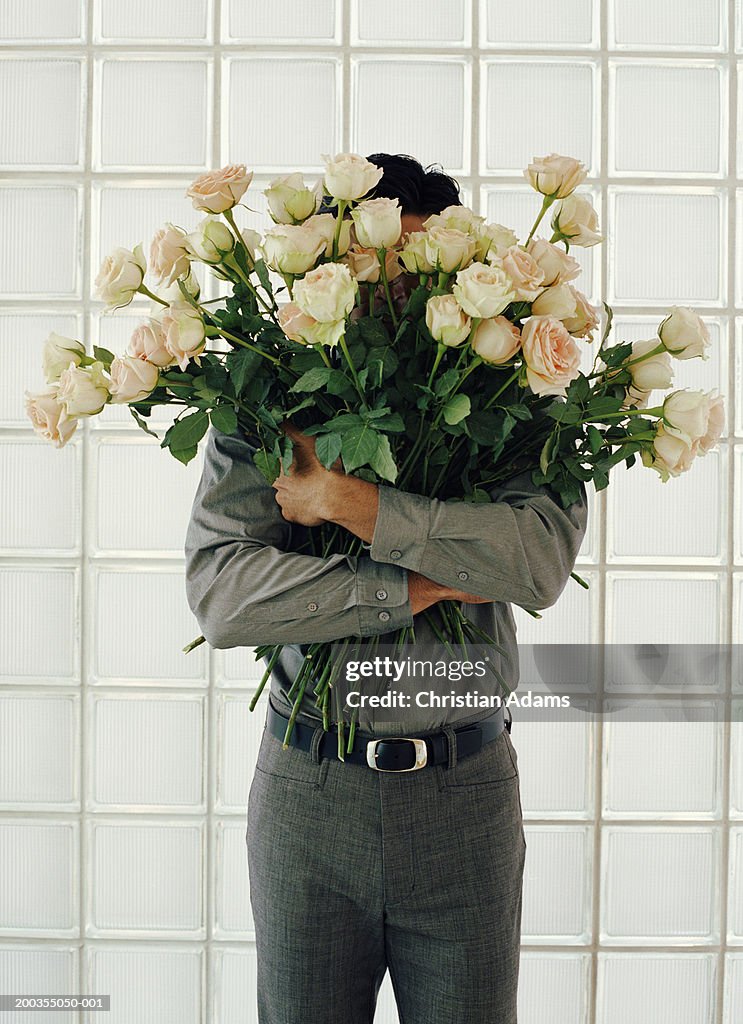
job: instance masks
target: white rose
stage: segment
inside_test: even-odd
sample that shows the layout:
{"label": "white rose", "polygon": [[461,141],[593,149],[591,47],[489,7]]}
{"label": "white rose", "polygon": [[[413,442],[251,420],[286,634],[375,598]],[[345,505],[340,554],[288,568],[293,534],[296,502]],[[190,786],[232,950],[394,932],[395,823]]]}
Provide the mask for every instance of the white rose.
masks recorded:
{"label": "white rose", "polygon": [[64,405],[67,416],[91,416],[101,412],[110,397],[107,378],[103,375],[103,364],[97,361],[84,368],[72,363],[61,374],[59,379],[58,400]]}
{"label": "white rose", "polygon": [[219,214],[231,209],[239,202],[252,180],[253,172],[247,172],[245,164],[233,164],[220,169],[207,172],[196,179],[186,190],[185,195],[192,199],[194,208],[208,213]]}
{"label": "white rose", "polygon": [[345,330],[345,320],[319,322],[307,314],[294,302],[290,302],[283,305],[279,310],[277,318],[284,334],[291,340],[301,344],[312,345],[320,344],[330,348],[334,347],[343,335]]}
{"label": "white rose", "polygon": [[383,170],[357,153],[341,153],[333,157],[326,154],[321,154],[325,164],[324,185],[326,192],[332,197],[342,200],[356,200],[365,195],[378,184],[383,175]]}
{"label": "white rose", "polygon": [[224,257],[234,249],[235,239],[229,228],[216,215],[209,215],[198,224],[195,230],[187,235],[185,239],[189,252],[206,264],[217,264],[223,261]]}
{"label": "white rose", "polygon": [[549,286],[570,281],[578,277],[581,273],[582,269],[577,260],[555,244],[543,238],[536,237],[531,239],[527,246],[527,250],[533,257],[544,273],[544,285]]}
{"label": "white rose", "polygon": [[150,269],[158,281],[170,285],[179,278],[188,274],[190,270],[190,258],[186,241],[188,235],[181,229],[169,222],[155,233],[150,246]]}
{"label": "white rose", "polygon": [[435,226],[426,232],[425,243],[426,258],[433,269],[446,273],[450,273],[462,268],[471,262],[476,250],[476,241],[467,234],[457,229]]}
{"label": "white rose", "polygon": [[[302,226],[313,233],[324,241],[325,247],[323,255],[327,258],[331,258],[334,238],[338,223],[337,218],[333,213],[315,214],[306,220]],[[342,256],[347,252],[352,240],[353,222],[349,216],[342,219],[338,242],[337,256]]]}
{"label": "white rose", "polygon": [[121,247],[115,248],[103,262],[95,279],[96,296],[106,304],[107,309],[115,309],[129,304],[142,284],[146,270],[146,263],[141,244],[131,250]]}
{"label": "white rose", "polygon": [[425,322],[434,340],[450,347],[455,347],[459,345],[468,337],[471,325],[470,319],[461,308],[452,294],[447,293],[430,297],[426,304]]}
{"label": "white rose", "polygon": [[587,177],[587,172],[583,164],[576,159],[552,153],[547,156],[540,158],[535,158],[524,172],[526,178],[535,190],[546,196],[553,196],[557,198],[562,198],[571,194],[574,190]]}
{"label": "white rose", "polygon": [[[181,283],[190,295],[197,299],[200,293],[200,285],[192,269],[186,277],[175,281],[170,285],[166,287],[159,287],[158,292],[159,298],[168,303],[175,301],[183,301],[183,296],[179,286]],[[153,301],[150,304],[151,312],[155,315],[163,308],[162,303]]]}
{"label": "white rose", "polygon": [[576,299],[571,288],[568,284],[559,284],[546,289],[532,302],[532,313],[538,315],[548,315],[563,320],[575,316],[577,311]]}
{"label": "white rose", "polygon": [[512,230],[502,225],[495,223],[488,223],[477,232],[476,253],[475,259],[482,261],[490,261],[494,258],[502,257],[507,250],[518,243],[518,238]]}
{"label": "white rose", "polygon": [[351,216],[359,243],[365,248],[390,248],[398,243],[401,232],[401,208],[398,199],[382,198],[364,200],[351,210]]}
{"label": "white rose", "polygon": [[456,229],[468,234],[477,235],[480,231],[485,218],[476,214],[468,207],[461,205],[450,205],[437,214],[432,214],[423,222],[423,226],[427,231],[436,226]]}
{"label": "white rose", "polygon": [[[666,389],[672,385],[672,369],[670,355],[666,352],[659,352],[625,368],[631,374],[631,383],[627,389],[625,401],[623,407],[647,408],[649,394],[655,389]],[[657,339],[633,341],[631,351],[626,360],[628,362],[646,354],[658,345]]]}
{"label": "white rose", "polygon": [[157,366],[145,360],[130,356],[117,357],[112,360],[110,372],[111,379],[109,387],[112,403],[126,403],[135,402],[145,398],[154,390],[157,385],[159,377],[159,370]]}
{"label": "white rose", "polygon": [[521,347],[521,334],[517,326],[501,315],[482,320],[476,327],[470,340],[473,349],[485,362],[496,365],[504,363],[511,359]]}
{"label": "white rose", "polygon": [[78,418],[68,415],[63,404],[58,399],[58,386],[55,382],[43,390],[35,393],[25,391],[25,411],[31,422],[35,433],[58,448],[64,447],[77,428]]}
{"label": "white rose", "polygon": [[153,317],[149,323],[143,323],[137,326],[131,336],[127,346],[126,354],[138,359],[147,361],[159,367],[166,367],[172,365],[175,361],[173,354],[166,348],[164,331],[159,321]]}
{"label": "white rose", "polygon": [[707,423],[705,433],[698,438],[699,454],[703,455],[716,446],[719,440],[725,425],[724,398],[711,392],[707,394],[709,399]]}
{"label": "white rose", "polygon": [[48,336],[42,352],[42,365],[47,383],[57,382],[62,371],[68,367],[71,361],[78,365],[81,361],[81,357],[85,355],[85,346],[77,340],[62,336],[52,331]]}
{"label": "white rose", "polygon": [[689,469],[698,451],[698,443],[689,444],[681,438],[667,432],[660,420],[651,450],[643,448],[641,452],[641,458],[644,465],[657,471],[663,481],[667,481],[670,476],[677,476]]}
{"label": "white rose", "polygon": [[709,359],[708,349],[710,345],[710,335],[708,327],[700,317],[692,310],[686,307],[672,306],[670,314],[659,324],[658,335],[666,349],[679,359],[688,359],[698,357]]}
{"label": "white rose", "polygon": [[262,245],[262,249],[265,261],[269,267],[283,274],[300,275],[313,267],[326,247],[326,242],[317,229],[310,226],[310,219],[301,225],[280,225],[270,229],[265,234]]}
{"label": "white rose", "polygon": [[573,315],[562,318],[566,327],[571,334],[578,337],[590,339],[592,332],[599,325],[598,309],[590,303],[584,294],[568,283],[566,286],[570,291],[575,301],[576,310]]}
{"label": "white rose", "polygon": [[405,244],[398,254],[400,260],[409,273],[424,273],[429,274],[433,272],[434,268],[427,257],[426,243],[427,231],[414,231],[406,234]]}
{"label": "white rose", "polygon": [[315,213],[318,203],[318,191],[307,187],[300,172],[295,172],[291,174],[274,178],[263,192],[268,201],[270,215],[275,223],[294,224],[302,223],[310,216]]}
{"label": "white rose", "polygon": [[501,266],[492,264],[474,263],[468,267],[457,272],[452,291],[463,310],[471,316],[484,319],[496,316],[501,313],[516,296],[511,279]]}
{"label": "white rose", "polygon": [[530,254],[526,252],[518,245],[513,245],[507,249],[501,258],[500,264],[513,283],[517,299],[523,301],[533,301],[543,289],[544,273]]}
{"label": "white rose", "polygon": [[667,432],[691,444],[706,434],[710,412],[711,394],[695,390],[685,389],[672,392],[664,399],[662,417]]}
{"label": "white rose", "polygon": [[603,237],[598,231],[598,217],[589,199],[576,195],[571,195],[562,201],[556,210],[551,222],[554,231],[562,238],[566,239],[570,245],[589,247],[601,242]]}
{"label": "white rose", "polygon": [[347,266],[342,263],[326,263],[309,272],[294,285],[294,301],[306,314],[323,323],[340,321],[349,315],[357,299],[358,287]]}
{"label": "white rose", "polygon": [[206,344],[205,325],[200,313],[186,301],[173,301],[158,317],[165,339],[165,346],[178,364],[181,370],[185,371],[191,358],[200,366],[199,356]]}

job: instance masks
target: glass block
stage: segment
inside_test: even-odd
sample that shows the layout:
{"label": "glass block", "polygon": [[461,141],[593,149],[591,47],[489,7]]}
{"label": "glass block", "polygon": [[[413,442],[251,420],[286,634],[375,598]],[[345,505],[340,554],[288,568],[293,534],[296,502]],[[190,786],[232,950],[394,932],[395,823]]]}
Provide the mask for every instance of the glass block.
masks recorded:
{"label": "glass block", "polygon": [[609,71],[609,166],[611,174],[722,176],[725,172],[727,145],[726,91],[727,79],[723,67],[707,63],[656,62],[649,64],[628,62],[612,62]]}
{"label": "glass block", "polygon": [[590,934],[591,901],[590,896],[591,874],[591,844],[592,830],[588,827],[527,825],[525,829],[527,848],[524,881],[522,928],[522,941],[527,944],[537,944],[559,942],[563,944],[588,942]]}
{"label": "glass block", "polygon": [[264,728],[268,703],[268,683],[254,710],[249,709],[250,698],[243,699],[224,694],[218,697],[218,746],[220,765],[217,782],[217,805],[218,809],[246,814],[248,796]]}
{"label": "glass block", "polygon": [[4,228],[0,242],[0,298],[23,298],[36,296],[74,298],[80,294],[79,247],[80,190],[75,187],[58,187],[36,184],[20,187],[0,185],[0,221]]}
{"label": "glass block", "polygon": [[[81,105],[83,64],[79,59],[47,60],[10,58],[0,60],[0,119],[5,129],[0,135],[0,164],[12,168],[32,169],[41,167],[76,168],[81,167],[82,151]],[[34,125],[34,130],[29,132],[29,125]]]}
{"label": "glass block", "polygon": [[690,827],[665,828],[608,826],[602,832],[602,850],[601,941],[610,944],[685,945],[714,943],[718,937],[718,835],[716,830]]}
{"label": "glass block", "polygon": [[[13,994],[75,993],[79,976],[78,949],[71,947],[65,948],[58,945],[38,944],[35,949],[32,945],[12,945],[7,940],[0,950],[0,992]],[[59,1018],[59,1010],[34,1010],[36,1024],[54,1024],[54,1017]],[[20,1010],[17,1014],[9,1013],[8,1020],[14,1024],[28,1014]]]}
{"label": "glass block", "polygon": [[629,704],[609,701],[604,721],[603,770],[603,816],[613,818],[712,818],[720,815],[722,782],[722,704],[683,700],[662,703],[657,701]]}
{"label": "glass block", "polygon": [[[181,649],[200,634],[200,630],[190,611],[186,599],[183,570],[164,571],[142,566],[131,571],[102,569],[94,573],[92,605],[95,616],[95,634],[93,664],[94,682],[170,682],[203,684],[206,661],[205,644],[200,645],[187,654]],[[122,630],[111,626],[122,621],[124,614],[130,629]],[[134,634],[138,642],[131,642]]]}
{"label": "glass block", "polygon": [[[352,127],[351,150],[365,155],[377,152],[406,153],[413,155],[425,166],[434,163],[441,165],[449,174],[467,173],[469,168],[471,89],[469,64],[456,58],[442,57],[433,61],[429,59],[352,59]],[[390,112],[399,106],[404,97],[405,118],[391,117]],[[432,117],[431,96],[436,96],[436,113]]]}
{"label": "glass block", "polygon": [[91,773],[90,808],[169,809],[204,810],[204,698],[196,696],[163,696],[156,699],[146,696],[108,698],[92,693],[89,706]]}
{"label": "glass block", "polygon": [[134,932],[157,936],[204,938],[204,902],[203,883],[204,823],[187,824],[102,822],[91,819],[89,823],[90,865],[92,876],[87,934],[98,935]]}
{"label": "glass block", "polygon": [[81,40],[84,32],[84,5],[78,0],[5,0],[0,7],[0,37],[6,43],[18,42],[23,43],[54,41],[59,42],[72,42]]}
{"label": "glass block", "polygon": [[554,818],[558,817],[591,818],[593,807],[593,770],[594,726],[590,721],[547,721],[529,720],[518,722],[515,743],[519,757],[521,799],[525,818],[539,817]]}
{"label": "glass block", "polygon": [[726,46],[725,24],[726,6],[722,0],[712,0],[701,5],[694,0],[656,0],[651,4],[638,0],[609,0],[609,44],[618,48],[671,50],[688,48],[718,50]]}
{"label": "glass block", "polygon": [[6,565],[0,571],[0,620],[3,624],[3,645],[0,660],[0,681],[14,683],[64,683],[70,685],[79,681],[79,650],[77,641],[79,633],[79,579],[77,569],[34,568]]}
{"label": "glass block", "polygon": [[3,884],[0,888],[0,934],[53,935],[71,937],[79,935],[79,840],[77,823],[72,821],[51,823],[29,819],[6,819],[0,822],[0,862],[3,866]]}
{"label": "glass block", "polygon": [[654,953],[645,952],[632,954],[598,953],[597,1024],[626,1024],[629,1020],[635,1024],[715,1024],[717,958],[712,954],[690,953],[686,954]]}
{"label": "glass block", "polygon": [[734,953],[725,957],[725,978],[723,1024],[736,1024],[743,1017],[743,953]]}
{"label": "glass block", "polygon": [[245,1021],[245,1024],[258,1024],[256,1004],[257,976],[256,951],[254,946],[243,943],[240,947],[212,947],[214,981],[213,985],[215,1006],[219,1009],[221,1020],[234,1023]]}
{"label": "glass block", "polygon": [[[250,170],[260,169],[275,174],[283,170],[289,173],[304,167],[323,167],[321,153],[335,154],[340,148],[340,128],[338,102],[341,64],[335,59],[301,58],[295,55],[290,57],[275,56],[228,59],[224,76],[229,107],[224,110],[225,162],[249,162]],[[298,96],[312,96],[312,104],[298,104]],[[250,116],[246,118],[246,106],[250,106]]]}
{"label": "glass block", "polygon": [[523,952],[520,959],[518,990],[518,1019],[523,1024],[544,1024],[545,1007],[549,1007],[549,1017],[551,1024],[588,1024],[590,955],[581,954]]}
{"label": "glass block", "polygon": [[[28,439],[4,439],[0,444],[0,554],[76,554],[81,550],[80,513],[81,442],[73,439],[60,449],[35,436]],[[50,505],[53,505],[54,513],[50,515]]]}
{"label": "glass block", "polygon": [[[723,255],[725,243],[724,213],[726,208],[724,193],[700,187],[692,191],[669,185],[661,192],[614,188],[609,186],[609,289],[608,302],[624,302],[639,305],[678,304],[707,306],[725,304],[725,289]],[[688,238],[694,238],[694,245],[689,247]]]}
{"label": "glass block", "polygon": [[730,809],[731,817],[743,818],[743,701],[734,701],[732,705],[731,726],[730,782]]}
{"label": "glass block", "polygon": [[260,5],[246,4],[240,0],[223,0],[223,36],[231,41],[294,41],[299,40],[311,42],[320,41],[337,42],[338,6],[337,0],[317,0],[311,5],[298,5],[292,0],[276,0],[270,5]]}
{"label": "glass block", "polygon": [[407,49],[412,49],[419,45],[429,46],[439,44],[451,45],[466,44],[470,37],[470,5],[461,0],[412,0],[402,6],[394,0],[354,0],[351,10],[352,42],[362,45],[377,43],[387,46],[403,46]]}
{"label": "glass block", "polygon": [[690,471],[663,483],[656,471],[645,467],[638,460],[628,473],[622,464],[611,473],[611,485],[608,489],[608,525],[607,558],[616,562],[677,562],[684,565],[693,562],[721,563],[724,559],[727,516],[727,452],[723,449],[716,449],[695,460]]}
{"label": "glass block", "polygon": [[[91,534],[98,551],[109,553],[155,552],[181,556],[193,498],[200,477],[203,449],[185,466],[177,460],[154,439],[144,434],[136,437],[96,437],[92,445],[91,460],[95,475],[96,527]],[[145,513],[142,503],[148,494],[168,495],[167,505],[159,516]]]}
{"label": "glass block", "polygon": [[667,576],[631,574],[607,573],[607,641],[614,644],[714,644],[721,641],[721,590],[722,578],[700,574],[694,576],[677,574]]}
{"label": "glass block", "polygon": [[224,939],[251,938],[255,929],[249,898],[249,882],[246,860],[246,825],[243,819],[238,822],[219,821],[216,826],[215,845],[215,893],[213,934],[215,938]]}
{"label": "glass block", "polygon": [[[542,62],[500,58],[496,61],[485,60],[482,67],[485,102],[481,114],[481,137],[484,142],[481,169],[482,174],[521,173],[534,158],[554,151],[583,161],[590,175],[595,174],[597,165],[595,153],[598,136],[597,96],[599,91],[598,66],[590,62],[578,60]],[[504,132],[503,111],[508,111],[508,124],[519,124],[519,132]]]}
{"label": "glass block", "polygon": [[735,415],[733,424],[729,412],[726,418],[726,424],[728,431],[733,430],[735,434],[739,436],[743,435],[743,319],[736,318],[734,327],[733,348],[735,355],[735,390],[734,395]]}
{"label": "glass block", "polygon": [[32,807],[36,810],[47,809],[75,809],[79,804],[78,752],[79,742],[79,702],[76,696],[22,696],[8,693],[0,698],[0,734],[4,738],[0,753],[0,802],[7,808]]}
{"label": "glass block", "polygon": [[172,0],[166,5],[154,4],[147,0],[132,0],[126,5],[117,4],[114,0],[102,0],[93,7],[97,20],[96,38],[101,42],[122,41],[195,42],[208,41],[211,36],[211,0]]}
{"label": "glass block", "polygon": [[512,609],[517,626],[519,642],[529,644],[569,644],[596,643],[598,634],[596,599],[599,583],[598,574],[581,570],[577,573],[589,583],[589,590],[585,589],[572,579],[568,579],[562,594],[554,605],[539,612],[541,619],[535,619],[520,607],[513,605]]}
{"label": "glass block", "polygon": [[204,1019],[203,1012],[205,981],[204,951],[199,949],[170,949],[153,946],[139,948],[87,946],[87,992],[104,992],[111,995],[111,1006],[116,1008],[117,1017],[122,1021],[177,1021],[181,1024],[199,1024]]}
{"label": "glass block", "polygon": [[483,0],[481,7],[481,21],[484,46],[515,47],[522,49],[529,47],[552,48],[579,46],[595,46],[597,42],[598,26],[598,6],[594,0],[568,0],[557,7],[548,0],[532,0],[528,5],[516,0]]}
{"label": "glass block", "polygon": [[265,670],[265,660],[255,658],[253,647],[237,647],[228,649],[214,651],[215,661],[215,677],[217,683],[226,686],[253,687],[258,684]]}
{"label": "glass block", "polygon": [[42,367],[42,351],[49,333],[53,331],[66,337],[81,338],[81,320],[73,314],[29,312],[6,310],[0,312],[0,349],[3,353],[3,373],[0,378],[0,427],[23,427],[31,430],[31,423],[25,411],[24,390],[37,391],[44,389],[45,383]]}
{"label": "glass block", "polygon": [[743,943],[743,826],[734,826],[730,830],[729,868],[730,872],[728,914],[728,940],[737,944]]}
{"label": "glass block", "polygon": [[209,157],[208,140],[211,134],[210,66],[206,60],[144,58],[104,59],[97,64],[97,107],[95,139],[97,147],[94,162],[97,169],[119,168],[170,169],[181,171],[185,168],[204,169]]}
{"label": "glass block", "polygon": [[[736,250],[735,289],[736,305],[743,305],[743,282],[740,277],[743,273],[743,239],[739,230],[736,235]],[[743,223],[743,189],[736,190],[736,220],[737,224]],[[740,155],[738,161],[738,177],[743,176],[743,155]]]}

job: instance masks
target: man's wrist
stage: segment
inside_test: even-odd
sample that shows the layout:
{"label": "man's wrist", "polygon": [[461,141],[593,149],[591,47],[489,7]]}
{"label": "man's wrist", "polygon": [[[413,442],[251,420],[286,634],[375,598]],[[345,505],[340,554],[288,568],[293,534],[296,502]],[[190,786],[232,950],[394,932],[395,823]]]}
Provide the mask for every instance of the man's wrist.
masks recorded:
{"label": "man's wrist", "polygon": [[331,471],[325,480],[318,502],[317,514],[323,518],[344,527],[365,541],[371,542],[376,522],[379,502],[378,485],[340,472]]}

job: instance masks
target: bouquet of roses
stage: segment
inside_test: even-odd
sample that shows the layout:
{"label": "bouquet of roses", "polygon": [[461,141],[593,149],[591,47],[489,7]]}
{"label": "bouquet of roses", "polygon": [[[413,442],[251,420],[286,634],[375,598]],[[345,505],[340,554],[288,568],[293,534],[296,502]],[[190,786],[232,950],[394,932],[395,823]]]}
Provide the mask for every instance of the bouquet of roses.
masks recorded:
{"label": "bouquet of roses", "polygon": [[[253,445],[255,464],[271,484],[291,466],[298,430],[312,438],[321,465],[433,498],[490,502],[489,488],[528,468],[535,484],[548,484],[565,508],[578,499],[583,481],[604,489],[614,465],[641,463],[656,470],[664,481],[685,471],[716,444],[723,428],[723,401],[715,392],[672,390],[672,359],[708,358],[709,332],[695,311],[673,306],[652,339],[609,345],[612,309],[604,302],[604,326],[589,373],[581,370],[582,356],[600,325],[600,312],[574,285],[581,267],[568,250],[601,242],[595,209],[574,190],[587,177],[582,163],[553,153],[530,164],[524,175],[543,201],[527,238],[521,243],[513,231],[457,204],[427,218],[421,230],[402,235],[398,200],[369,198],[383,171],[357,154],[324,156],[325,176],[310,189],[298,173],[275,179],[265,191],[274,225],[263,234],[238,228],[234,213],[253,179],[244,164],[232,165],[199,177],[185,192],[205,217],[192,233],[169,222],[153,236],[147,263],[141,246],[113,251],[95,278],[98,296],[110,311],[125,306],[138,294],[151,298],[150,315],[135,331],[123,356],[52,333],[44,349],[45,390],[25,396],[35,431],[59,447],[70,439],[80,418],[96,414],[108,403],[126,403],[140,428],[157,437],[146,422],[155,405],[182,406],[160,443],[183,463],[191,461],[209,426],[226,433],[241,432]],[[326,727],[330,726],[331,643],[310,644],[292,688],[296,700],[286,739],[310,681]],[[492,642],[451,602],[442,602],[424,612],[442,643]],[[331,523],[309,528],[308,550],[316,554],[361,553],[361,540]],[[205,264],[226,286],[227,295],[203,302],[193,264]],[[268,665],[252,708],[280,653],[280,644],[255,648]],[[394,645],[414,640],[410,626],[392,636]],[[535,234],[551,206],[550,237]],[[648,397],[656,388],[667,392],[662,403],[649,408]],[[344,743],[339,715],[339,754]]]}

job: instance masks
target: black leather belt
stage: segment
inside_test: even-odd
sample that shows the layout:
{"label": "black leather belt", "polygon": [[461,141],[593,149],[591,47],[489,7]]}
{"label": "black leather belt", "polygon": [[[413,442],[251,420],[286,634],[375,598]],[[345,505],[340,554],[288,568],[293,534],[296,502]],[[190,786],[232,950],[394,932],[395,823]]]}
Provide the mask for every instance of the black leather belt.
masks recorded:
{"label": "black leather belt", "polygon": [[[381,771],[411,771],[433,764],[448,764],[449,758],[448,735],[442,730],[417,737],[379,737],[357,730],[354,739],[354,749],[345,755],[345,762],[363,764]],[[507,720],[502,706],[495,714],[481,721],[453,728],[457,761],[478,752],[484,744],[493,740],[506,728],[510,733],[511,725],[510,712]],[[289,741],[291,745],[307,752],[311,750],[312,740],[317,727],[295,721]],[[276,709],[269,698],[269,702],[266,725],[270,732],[283,742],[289,718]],[[322,734],[319,744],[319,758],[337,758],[338,737],[335,724]]]}

